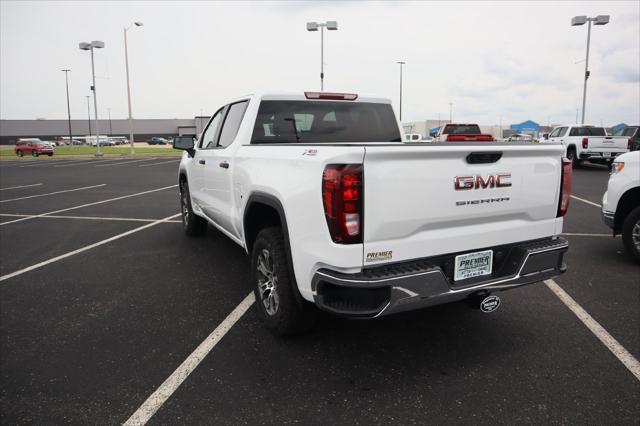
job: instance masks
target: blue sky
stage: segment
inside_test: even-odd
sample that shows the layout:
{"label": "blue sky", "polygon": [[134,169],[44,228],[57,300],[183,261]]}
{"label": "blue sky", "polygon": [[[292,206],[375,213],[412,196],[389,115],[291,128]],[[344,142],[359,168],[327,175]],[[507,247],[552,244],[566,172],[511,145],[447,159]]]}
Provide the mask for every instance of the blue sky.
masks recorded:
{"label": "blue sky", "polygon": [[107,48],[96,52],[96,65],[99,111],[104,118],[109,107],[113,118],[124,118],[127,113],[123,36],[123,27],[138,19],[146,25],[128,32],[134,118],[185,118],[213,111],[227,100],[253,91],[276,90],[299,91],[319,89],[319,34],[305,31],[306,21],[338,20],[339,31],[325,33],[325,86],[327,90],[374,94],[398,100],[398,60],[405,60],[403,117],[407,122],[449,116],[449,102],[453,103],[454,120],[479,122],[483,124],[510,123],[531,119],[542,123],[572,123],[581,104],[587,27],[570,27],[571,16],[611,14],[611,24],[592,29],[589,87],[587,97],[587,121],[595,124],[640,123],[640,2],[324,2],[53,2],[1,1],[0,6],[0,119],[66,118],[66,104],[63,68],[70,68],[71,116],[84,119],[90,76],[90,56],[76,47],[80,41],[103,40]]}

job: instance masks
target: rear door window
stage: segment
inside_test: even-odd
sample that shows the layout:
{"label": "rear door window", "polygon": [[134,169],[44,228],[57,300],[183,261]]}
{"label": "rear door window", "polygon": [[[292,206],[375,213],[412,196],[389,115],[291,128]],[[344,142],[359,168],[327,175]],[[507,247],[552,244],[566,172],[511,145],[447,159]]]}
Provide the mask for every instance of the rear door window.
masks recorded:
{"label": "rear door window", "polygon": [[276,143],[327,143],[390,142],[401,142],[401,135],[391,105],[379,103],[332,101],[273,101],[267,100],[261,102],[255,124],[251,140],[251,144]]}
{"label": "rear door window", "polygon": [[235,138],[238,131],[248,104],[248,101],[235,103],[230,105],[222,128],[217,146],[223,148],[229,146]]}
{"label": "rear door window", "polygon": [[588,128],[590,134],[588,135],[593,136],[606,136],[606,132],[604,128],[600,127],[591,127],[593,128]]}

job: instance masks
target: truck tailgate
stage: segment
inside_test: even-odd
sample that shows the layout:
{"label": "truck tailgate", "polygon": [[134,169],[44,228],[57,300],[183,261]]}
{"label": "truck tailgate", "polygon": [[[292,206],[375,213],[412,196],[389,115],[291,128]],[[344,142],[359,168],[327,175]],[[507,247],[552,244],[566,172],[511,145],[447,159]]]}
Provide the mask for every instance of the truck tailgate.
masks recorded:
{"label": "truck tailgate", "polygon": [[627,152],[627,146],[628,138],[623,136],[608,136],[604,137],[588,137],[588,151],[609,152]]}
{"label": "truck tailgate", "polygon": [[[563,149],[561,145],[512,145],[477,143],[473,144],[443,144],[424,146],[367,146],[364,161],[364,241],[363,265],[369,266],[477,249],[546,237],[557,234],[563,219],[556,218],[559,198]],[[495,157],[482,154],[499,154],[499,159],[494,162]]]}

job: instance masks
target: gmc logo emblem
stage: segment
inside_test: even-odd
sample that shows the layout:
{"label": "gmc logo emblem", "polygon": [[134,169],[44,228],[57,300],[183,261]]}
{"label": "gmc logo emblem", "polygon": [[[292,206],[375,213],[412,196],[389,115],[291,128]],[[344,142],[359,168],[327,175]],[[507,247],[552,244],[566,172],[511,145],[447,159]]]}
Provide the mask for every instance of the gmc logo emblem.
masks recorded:
{"label": "gmc logo emblem", "polygon": [[511,173],[501,173],[503,174],[489,175],[485,179],[482,175],[468,176],[455,176],[455,190],[464,190],[494,188],[510,187],[513,185],[510,181],[511,177]]}

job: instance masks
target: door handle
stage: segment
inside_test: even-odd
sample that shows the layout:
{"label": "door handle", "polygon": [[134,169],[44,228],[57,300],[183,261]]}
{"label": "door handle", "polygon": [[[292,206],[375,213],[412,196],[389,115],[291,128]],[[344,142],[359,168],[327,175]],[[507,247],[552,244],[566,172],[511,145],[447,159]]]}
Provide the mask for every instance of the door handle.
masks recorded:
{"label": "door handle", "polygon": [[224,161],[219,163],[219,167],[227,169],[229,168],[229,163],[226,161]]}
{"label": "door handle", "polygon": [[204,165],[206,161],[203,159],[201,159],[197,162],[200,164]]}

